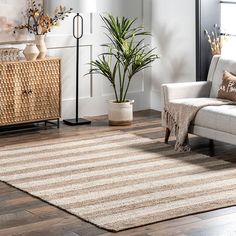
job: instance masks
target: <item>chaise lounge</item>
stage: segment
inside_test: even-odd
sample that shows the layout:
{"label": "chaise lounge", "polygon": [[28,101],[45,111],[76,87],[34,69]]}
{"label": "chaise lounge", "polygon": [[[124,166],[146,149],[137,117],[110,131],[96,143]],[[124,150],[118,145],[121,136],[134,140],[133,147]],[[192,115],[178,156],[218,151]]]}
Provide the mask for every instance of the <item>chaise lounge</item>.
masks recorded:
{"label": "chaise lounge", "polygon": [[[208,79],[204,82],[194,82],[162,84],[163,99],[164,105],[171,101],[175,99],[196,98],[206,97],[217,98],[218,90],[222,82],[224,71],[228,71],[232,73],[232,74],[236,74],[236,60],[228,59],[223,58],[219,56],[214,56],[211,63],[208,74]],[[236,105],[223,105],[221,106],[208,106],[203,108],[198,112],[189,129],[189,133],[207,138],[212,140],[216,140],[236,145]],[[162,124],[166,129],[166,134],[165,141],[167,144],[170,135],[170,131],[167,127],[163,119]]]}

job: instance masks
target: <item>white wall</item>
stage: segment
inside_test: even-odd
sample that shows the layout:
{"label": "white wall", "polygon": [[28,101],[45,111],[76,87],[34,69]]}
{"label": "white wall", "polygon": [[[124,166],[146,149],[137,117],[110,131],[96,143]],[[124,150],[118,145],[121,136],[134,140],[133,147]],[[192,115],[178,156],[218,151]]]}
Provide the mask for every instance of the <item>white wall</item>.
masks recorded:
{"label": "white wall", "polygon": [[[107,113],[107,100],[114,98],[113,92],[109,83],[103,78],[96,75],[90,76],[91,75],[84,76],[89,70],[89,66],[88,64],[91,60],[96,59],[97,55],[102,52],[100,45],[106,42],[106,39],[103,33],[102,23],[99,14],[84,15],[85,31],[83,38],[81,39],[80,56],[80,97],[79,106],[80,116],[89,116],[105,114]],[[47,45],[49,49],[48,54],[51,56],[59,56],[62,60],[62,118],[71,118],[74,116],[75,104],[75,41],[72,36],[72,17],[66,21],[62,23],[61,27],[50,33],[47,37]],[[114,15],[133,17],[139,17],[139,24],[145,24],[147,29],[149,28],[151,18],[149,17],[150,9],[147,8],[150,4],[151,0],[98,0],[98,8],[99,12],[110,12]],[[128,98],[135,99],[135,110],[150,109],[151,70],[147,71],[137,76],[131,85],[130,93],[128,94]]]}
{"label": "white wall", "polygon": [[157,62],[153,64],[152,73],[151,107],[152,109],[161,110],[161,84],[166,83],[175,82],[196,81],[195,62],[195,0],[152,0],[152,17],[153,41],[153,46],[157,47],[161,57]]}
{"label": "white wall", "polygon": [[[139,17],[139,23],[144,25],[146,29],[153,32],[152,46],[156,46],[161,58],[154,64],[152,68],[142,73],[133,81],[128,98],[135,99],[135,110],[154,109],[161,110],[161,84],[171,82],[195,81],[195,0],[98,0],[98,7],[100,12],[105,11],[111,12],[114,15],[124,15],[130,17]],[[91,60],[96,58],[98,54],[102,52],[100,45],[104,43],[106,39],[103,34],[102,23],[98,14],[84,15],[85,29],[84,37],[81,39],[80,56],[80,98],[79,109],[81,117],[86,116],[101,115],[107,113],[107,100],[114,98],[110,85],[105,79],[98,76],[83,76],[88,72],[89,68],[88,64]],[[62,118],[73,118],[75,107],[75,40],[72,36],[72,21],[73,15],[47,36],[48,55],[53,56],[59,56],[62,60]],[[19,45],[21,49],[25,45]]]}
{"label": "white wall", "polygon": [[[151,109],[161,110],[161,84],[172,82],[196,81],[195,60],[195,0],[98,0],[98,7],[99,12],[105,11],[117,15],[124,15],[130,17],[139,17],[139,24],[144,24],[145,28],[153,32],[152,46],[157,48],[161,58],[155,62],[150,70],[147,70],[141,74],[134,80],[128,97],[135,100],[134,110]],[[90,60],[95,59],[101,51],[100,45],[104,43],[106,39],[103,34],[102,24],[100,19],[99,14],[85,16],[86,27],[85,34],[81,41],[81,55],[80,70],[81,74],[80,83],[80,116],[88,116],[107,114],[107,100],[113,98],[113,93],[109,83],[98,76],[88,77],[83,75],[88,72],[89,68],[87,64]],[[50,49],[49,54],[53,56],[58,56],[62,58],[62,110],[63,118],[73,117],[75,104],[75,53],[74,40],[71,36],[71,20],[63,23],[64,27],[60,27],[49,36],[47,42]]]}

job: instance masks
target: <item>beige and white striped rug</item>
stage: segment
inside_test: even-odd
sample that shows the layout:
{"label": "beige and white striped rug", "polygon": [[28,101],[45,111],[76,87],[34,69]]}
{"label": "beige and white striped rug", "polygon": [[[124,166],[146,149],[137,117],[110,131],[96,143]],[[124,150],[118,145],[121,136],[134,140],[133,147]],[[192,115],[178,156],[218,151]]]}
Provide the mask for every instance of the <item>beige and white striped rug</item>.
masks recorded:
{"label": "beige and white striped rug", "polygon": [[126,133],[115,131],[82,139],[78,138],[61,138],[51,142],[47,141],[39,145],[33,143],[26,147],[22,145],[0,148],[0,180],[10,184],[80,217],[85,220],[105,229],[116,231],[195,213],[224,207],[236,204],[236,167],[229,162],[194,153],[180,154],[174,152],[172,147],[156,141]]}

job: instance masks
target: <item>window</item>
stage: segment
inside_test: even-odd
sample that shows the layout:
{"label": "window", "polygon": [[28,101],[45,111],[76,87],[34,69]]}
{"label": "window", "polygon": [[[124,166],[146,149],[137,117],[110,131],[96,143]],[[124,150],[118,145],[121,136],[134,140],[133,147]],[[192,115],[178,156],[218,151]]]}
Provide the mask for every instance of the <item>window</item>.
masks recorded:
{"label": "window", "polygon": [[226,33],[230,35],[224,45],[222,52],[223,55],[232,56],[236,57],[236,24],[235,26],[236,18],[236,0],[225,1],[223,0],[219,2],[221,2],[221,27],[222,33]]}
{"label": "window", "polygon": [[236,0],[232,1],[221,1],[221,27],[223,31],[229,34],[236,35],[236,28],[235,24],[236,20]]}

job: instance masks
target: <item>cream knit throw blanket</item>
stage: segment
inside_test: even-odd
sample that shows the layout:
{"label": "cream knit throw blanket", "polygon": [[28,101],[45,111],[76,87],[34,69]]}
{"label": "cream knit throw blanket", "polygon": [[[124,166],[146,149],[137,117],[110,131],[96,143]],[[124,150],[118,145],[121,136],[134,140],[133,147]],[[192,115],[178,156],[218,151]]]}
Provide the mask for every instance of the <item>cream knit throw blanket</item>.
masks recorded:
{"label": "cream knit throw blanket", "polygon": [[176,99],[170,102],[165,106],[164,111],[164,119],[168,128],[175,131],[176,139],[175,150],[181,152],[186,152],[191,150],[191,149],[188,143],[188,131],[191,121],[193,121],[198,111],[202,108],[209,106],[216,106],[234,104],[236,103],[228,100],[212,98],[189,98],[187,99]]}

